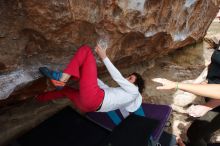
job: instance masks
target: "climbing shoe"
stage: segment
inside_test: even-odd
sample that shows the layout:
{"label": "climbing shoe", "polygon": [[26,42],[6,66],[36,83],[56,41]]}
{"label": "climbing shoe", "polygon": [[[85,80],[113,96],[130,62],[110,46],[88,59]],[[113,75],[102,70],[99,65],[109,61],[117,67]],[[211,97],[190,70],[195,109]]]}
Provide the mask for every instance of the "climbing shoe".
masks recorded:
{"label": "climbing shoe", "polygon": [[49,69],[46,67],[40,67],[39,69],[40,73],[50,79],[53,85],[55,86],[57,90],[61,90],[65,85],[65,82],[63,82],[59,81],[62,76],[62,72],[53,71]]}

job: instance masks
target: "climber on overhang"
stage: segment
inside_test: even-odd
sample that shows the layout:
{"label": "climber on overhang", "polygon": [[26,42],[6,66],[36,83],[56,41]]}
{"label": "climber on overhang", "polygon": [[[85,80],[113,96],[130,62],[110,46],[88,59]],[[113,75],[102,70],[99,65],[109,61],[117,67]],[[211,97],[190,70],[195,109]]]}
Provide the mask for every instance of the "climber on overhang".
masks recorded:
{"label": "climber on overhang", "polygon": [[[68,97],[75,105],[79,109],[84,112],[89,112],[93,111],[106,112],[118,109],[125,109],[129,112],[133,112],[137,110],[141,106],[142,100],[141,94],[144,88],[144,81],[141,76],[137,73],[133,73],[126,78],[124,78],[114,65],[110,61],[106,54],[106,49],[102,49],[98,44],[95,48],[95,51],[102,60],[107,68],[112,78],[118,83],[119,87],[114,88],[108,86],[101,81],[97,77],[97,70],[96,61],[89,46],[84,45],[78,49],[74,56],[63,72],[58,72],[52,71],[45,67],[39,68],[40,72],[47,77],[51,79],[52,83],[60,90],[45,92],[36,98],[40,101],[46,101],[60,98],[64,97]],[[64,85],[71,78],[79,81],[79,89],[75,89]]]}

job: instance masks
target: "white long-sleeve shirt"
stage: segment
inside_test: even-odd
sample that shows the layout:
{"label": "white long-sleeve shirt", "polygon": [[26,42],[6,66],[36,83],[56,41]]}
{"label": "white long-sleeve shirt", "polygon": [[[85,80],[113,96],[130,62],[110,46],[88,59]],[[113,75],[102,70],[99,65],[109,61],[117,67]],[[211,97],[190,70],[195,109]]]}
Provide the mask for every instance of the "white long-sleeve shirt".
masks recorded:
{"label": "white long-sleeve shirt", "polygon": [[102,82],[99,78],[98,81],[98,83],[99,87],[103,89],[105,93],[104,99],[100,110],[98,111],[101,112],[106,112],[118,109],[123,109],[123,108],[129,112],[133,112],[137,110],[140,106],[142,102],[142,97],[138,90],[138,87],[131,83],[121,75],[121,74],[117,69],[111,62],[109,59],[109,58],[106,57],[103,61],[112,78],[119,84],[119,87],[110,87]]}

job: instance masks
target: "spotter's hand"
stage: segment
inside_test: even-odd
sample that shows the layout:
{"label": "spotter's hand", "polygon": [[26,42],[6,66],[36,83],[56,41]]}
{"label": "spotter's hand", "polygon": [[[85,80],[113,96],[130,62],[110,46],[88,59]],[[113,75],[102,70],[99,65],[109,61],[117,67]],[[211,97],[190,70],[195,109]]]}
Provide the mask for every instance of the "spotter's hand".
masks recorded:
{"label": "spotter's hand", "polygon": [[162,84],[162,86],[158,86],[156,89],[162,90],[166,90],[175,89],[177,85],[177,83],[166,79],[164,78],[156,78],[152,79],[152,81]]}

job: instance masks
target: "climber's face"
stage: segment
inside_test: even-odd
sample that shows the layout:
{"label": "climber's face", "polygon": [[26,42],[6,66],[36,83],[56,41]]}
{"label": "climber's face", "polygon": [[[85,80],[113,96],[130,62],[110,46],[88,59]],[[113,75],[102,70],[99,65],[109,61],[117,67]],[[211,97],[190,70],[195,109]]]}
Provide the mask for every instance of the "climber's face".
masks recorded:
{"label": "climber's face", "polygon": [[135,75],[131,75],[126,78],[129,82],[130,82],[134,84],[134,83],[136,80],[136,76]]}

